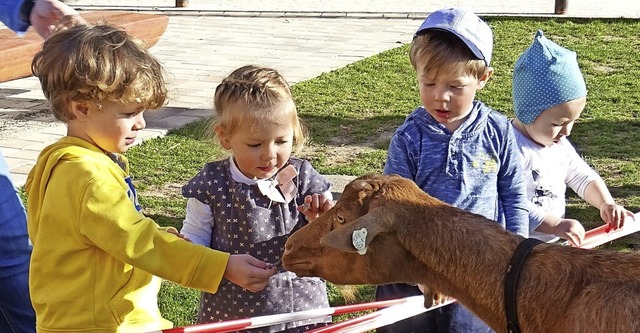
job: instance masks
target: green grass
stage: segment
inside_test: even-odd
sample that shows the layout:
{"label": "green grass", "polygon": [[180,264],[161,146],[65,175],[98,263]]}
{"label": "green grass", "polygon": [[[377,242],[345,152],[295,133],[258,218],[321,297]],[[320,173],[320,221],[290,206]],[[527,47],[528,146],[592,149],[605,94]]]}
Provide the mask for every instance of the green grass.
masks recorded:
{"label": "green grass", "polygon": [[[495,73],[488,85],[476,98],[513,118],[511,99],[511,73],[517,56],[529,46],[537,29],[542,29],[547,37],[577,52],[580,66],[585,76],[589,92],[586,110],[575,126],[571,139],[585,158],[603,177],[620,204],[635,212],[640,210],[640,91],[637,83],[640,76],[640,22],[636,20],[565,20],[509,18],[489,18],[495,37],[495,47],[492,63]],[[389,135],[419,103],[415,76],[407,58],[408,45],[396,48],[293,86],[293,91],[302,118],[308,125],[312,134],[309,149],[300,155],[310,159],[321,173],[358,175],[381,171],[384,164]],[[222,157],[224,153],[204,135],[207,125],[202,121],[172,132],[165,138],[154,139],[132,149],[128,154],[146,213],[163,225],[180,226],[184,213],[185,200],[180,196],[180,186],[197,172],[205,162]],[[161,309],[164,315],[179,325],[193,323],[199,293],[165,282],[160,298]],[[569,194],[568,216],[581,220],[589,227],[601,224],[597,210],[588,206],[573,194]],[[610,247],[626,252],[636,246],[632,236],[613,243]],[[365,286],[355,298],[355,302],[371,300],[373,288]],[[331,285],[330,296],[332,306],[345,303],[340,293]],[[357,148],[357,153],[337,158],[335,150]]]}

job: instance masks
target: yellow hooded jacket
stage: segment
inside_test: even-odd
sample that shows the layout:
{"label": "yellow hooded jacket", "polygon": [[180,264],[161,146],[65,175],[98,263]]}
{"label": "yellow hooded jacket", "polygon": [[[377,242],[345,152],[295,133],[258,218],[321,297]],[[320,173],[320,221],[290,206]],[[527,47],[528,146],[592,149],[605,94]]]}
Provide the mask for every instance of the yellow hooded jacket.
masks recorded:
{"label": "yellow hooded jacket", "polygon": [[30,273],[30,291],[36,314],[38,332],[145,332],[170,328],[173,323],[161,317],[157,305],[157,296],[161,280],[157,276],[190,287],[215,293],[224,273],[230,255],[187,242],[167,232],[137,210],[136,195],[128,174],[128,161],[120,154],[121,166],[98,148],[83,140],[71,137],[65,137],[43,150],[28,178],[26,186],[28,197],[27,207],[29,236],[33,244]]}

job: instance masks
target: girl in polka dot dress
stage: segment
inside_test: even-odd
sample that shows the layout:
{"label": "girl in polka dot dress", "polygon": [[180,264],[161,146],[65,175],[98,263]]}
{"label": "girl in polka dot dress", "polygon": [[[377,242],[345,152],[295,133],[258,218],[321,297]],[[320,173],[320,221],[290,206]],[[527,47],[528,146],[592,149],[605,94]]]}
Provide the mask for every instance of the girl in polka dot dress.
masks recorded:
{"label": "girl in polka dot dress", "polygon": [[[222,281],[217,293],[203,293],[198,316],[199,324],[328,307],[326,283],[318,278],[301,278],[283,269],[278,263],[289,235],[333,206],[330,184],[307,161],[290,156],[292,151],[302,147],[305,137],[288,84],[278,72],[272,69],[249,65],[235,70],[218,85],[214,99],[217,119],[212,128],[221,145],[232,154],[229,158],[209,163],[183,187],[183,195],[188,199],[186,215],[181,233],[195,243],[234,254],[245,253],[278,266],[278,273],[271,277],[265,289],[254,293],[226,280]],[[331,321],[329,317],[275,325],[260,329],[254,329],[249,332],[304,332]]]}
{"label": "girl in polka dot dress", "polygon": [[516,139],[524,162],[527,194],[529,200],[530,236],[551,242],[561,237],[577,245],[584,241],[585,229],[578,220],[565,218],[565,192],[567,185],[591,205],[599,209],[602,220],[614,229],[621,226],[626,216],[633,218],[633,214],[615,202],[601,177],[581,158],[567,138],[574,124],[586,105],[586,85],[578,65],[576,53],[560,46],[545,37],[542,31],[538,31],[531,46],[520,56],[515,65],[513,76],[513,96],[516,118],[512,123],[515,128]]}

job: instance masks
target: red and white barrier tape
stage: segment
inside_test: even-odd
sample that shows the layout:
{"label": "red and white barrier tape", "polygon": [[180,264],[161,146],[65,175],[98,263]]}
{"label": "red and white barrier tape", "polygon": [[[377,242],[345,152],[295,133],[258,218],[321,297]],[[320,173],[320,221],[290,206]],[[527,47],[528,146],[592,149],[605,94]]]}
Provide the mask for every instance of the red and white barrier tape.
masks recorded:
{"label": "red and white barrier tape", "polygon": [[353,333],[366,332],[376,328],[392,324],[404,319],[454,303],[455,299],[450,299],[443,303],[433,306],[428,309],[424,307],[424,295],[406,297],[407,302],[392,306],[386,308],[366,315],[341,322],[307,332],[308,333]]}
{"label": "red and white barrier tape", "polygon": [[243,319],[213,323],[188,326],[152,332],[153,333],[175,333],[200,332],[215,333],[228,332],[243,329],[255,328],[296,321],[322,317],[356,312],[383,308],[399,304],[405,303],[407,299],[394,299],[396,300],[380,301],[356,304],[334,307],[317,309],[290,313],[261,316]]}

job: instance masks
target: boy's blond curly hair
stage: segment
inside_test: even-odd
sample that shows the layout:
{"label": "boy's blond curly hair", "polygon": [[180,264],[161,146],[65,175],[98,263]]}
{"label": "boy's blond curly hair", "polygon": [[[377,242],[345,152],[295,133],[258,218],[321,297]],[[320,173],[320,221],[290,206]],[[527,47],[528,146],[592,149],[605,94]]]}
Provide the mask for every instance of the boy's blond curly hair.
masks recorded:
{"label": "boy's blond curly hair", "polygon": [[167,92],[163,75],[163,68],[156,58],[149,53],[143,41],[130,35],[122,29],[107,25],[77,24],[55,33],[44,42],[42,50],[35,55],[31,65],[32,73],[39,78],[44,94],[50,103],[51,110],[56,118],[66,123],[74,118],[69,106],[69,101],[86,101],[94,103],[100,108],[102,100],[124,104],[137,102],[143,109],[157,109],[163,105],[167,96]]}
{"label": "boy's blond curly hair", "polygon": [[273,69],[254,65],[246,65],[235,70],[221,81],[216,89],[214,97],[214,106],[217,117],[212,127],[214,130],[219,127],[224,128],[226,135],[233,135],[243,123],[248,122],[259,123],[266,120],[272,120],[281,115],[274,111],[283,109],[278,107],[289,103],[291,108],[283,108],[290,111],[289,118],[294,129],[293,144],[293,150],[298,151],[302,148],[306,140],[307,134],[306,128],[298,117],[297,112],[289,84],[279,72]]}
{"label": "boy's blond curly hair", "polygon": [[[411,44],[409,54],[410,61],[414,69],[420,73],[428,73],[440,71],[457,71],[461,70],[463,73],[471,75],[479,79],[488,71],[489,67],[485,64],[484,60],[477,59],[463,41],[456,37],[451,33],[438,30],[428,30],[414,37]],[[418,60],[423,64],[423,68],[417,68]]]}

